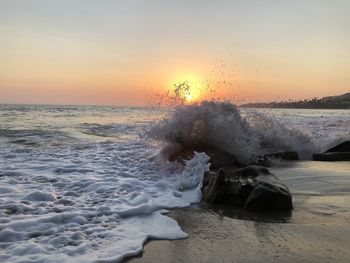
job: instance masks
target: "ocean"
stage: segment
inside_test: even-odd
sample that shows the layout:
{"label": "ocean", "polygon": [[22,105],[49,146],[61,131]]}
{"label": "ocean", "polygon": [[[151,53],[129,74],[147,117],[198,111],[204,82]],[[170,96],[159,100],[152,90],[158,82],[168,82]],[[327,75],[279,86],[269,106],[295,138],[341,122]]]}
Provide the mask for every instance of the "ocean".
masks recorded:
{"label": "ocean", "polygon": [[189,143],[212,143],[234,154],[241,162],[252,163],[261,154],[286,150],[297,150],[303,160],[291,163],[279,161],[270,169],[291,189],[295,210],[284,224],[329,223],[341,225],[347,230],[350,225],[350,162],[324,163],[311,161],[312,152],[320,152],[340,142],[350,139],[350,110],[258,109],[238,109],[228,103],[212,103],[190,106],[183,106],[179,110],[130,107],[96,106],[18,105],[0,105],[0,262],[118,262],[129,256],[136,255],[142,252],[144,243],[150,239],[182,239],[188,236],[174,219],[167,216],[168,210],[187,207],[201,200],[201,182],[204,172],[209,169],[210,161],[206,153],[197,153],[193,159],[184,164],[169,162],[166,157],[173,147],[173,141],[180,140]]}

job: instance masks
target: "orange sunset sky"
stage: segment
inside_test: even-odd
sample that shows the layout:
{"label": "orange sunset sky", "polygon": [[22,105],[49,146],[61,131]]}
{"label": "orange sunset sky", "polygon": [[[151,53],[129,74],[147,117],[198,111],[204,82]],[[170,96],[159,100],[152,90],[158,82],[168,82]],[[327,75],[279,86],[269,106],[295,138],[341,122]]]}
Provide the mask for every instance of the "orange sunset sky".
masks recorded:
{"label": "orange sunset sky", "polygon": [[194,0],[162,1],[146,0],[122,1],[58,0],[46,1],[34,0],[10,1],[0,0],[0,103],[86,104],[147,105],[155,94],[164,92],[174,84],[187,80],[197,89],[206,82],[214,91],[206,96],[232,99],[236,102],[265,101],[284,99],[298,99],[340,94],[350,91],[350,1],[306,0],[286,1],[282,0],[226,1]]}

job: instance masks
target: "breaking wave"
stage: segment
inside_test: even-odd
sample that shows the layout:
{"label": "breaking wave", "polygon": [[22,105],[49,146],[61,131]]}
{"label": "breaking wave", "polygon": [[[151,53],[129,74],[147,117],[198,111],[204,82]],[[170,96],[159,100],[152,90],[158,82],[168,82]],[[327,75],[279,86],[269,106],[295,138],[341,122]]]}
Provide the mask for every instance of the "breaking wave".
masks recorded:
{"label": "breaking wave", "polygon": [[268,116],[254,112],[248,112],[238,108],[234,105],[228,102],[204,101],[196,104],[179,106],[165,118],[154,125],[147,133],[150,138],[182,146],[180,147],[198,150],[212,148],[220,149],[228,152],[232,154],[242,163],[254,163],[262,154],[274,153],[284,151],[297,151],[303,159],[308,159],[317,149],[312,139],[306,134],[299,130],[290,129]]}

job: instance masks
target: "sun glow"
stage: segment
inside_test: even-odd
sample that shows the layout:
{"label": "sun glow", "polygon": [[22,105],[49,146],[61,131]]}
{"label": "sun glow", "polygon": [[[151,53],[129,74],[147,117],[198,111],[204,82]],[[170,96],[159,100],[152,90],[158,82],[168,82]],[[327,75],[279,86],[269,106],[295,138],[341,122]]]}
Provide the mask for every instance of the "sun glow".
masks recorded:
{"label": "sun glow", "polygon": [[191,93],[190,93],[186,95],[185,98],[186,102],[190,103],[193,99],[193,97]]}
{"label": "sun glow", "polygon": [[204,94],[208,87],[207,81],[203,78],[193,75],[186,75],[181,77],[177,77],[175,81],[172,81],[175,95],[175,97],[179,99],[182,103],[189,104],[198,102],[202,99]]}

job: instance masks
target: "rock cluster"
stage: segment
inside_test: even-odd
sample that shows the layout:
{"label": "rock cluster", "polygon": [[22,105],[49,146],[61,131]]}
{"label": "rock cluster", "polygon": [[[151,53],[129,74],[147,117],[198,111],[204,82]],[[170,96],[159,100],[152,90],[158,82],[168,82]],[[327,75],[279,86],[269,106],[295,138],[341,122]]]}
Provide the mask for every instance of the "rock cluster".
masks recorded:
{"label": "rock cluster", "polygon": [[286,185],[283,183],[265,167],[259,166],[249,166],[242,168],[238,168],[234,166],[221,167],[218,171],[210,171],[204,174],[202,191],[204,200],[211,203],[215,203],[228,204],[245,210],[256,211],[287,211],[293,209],[292,201],[292,197]]}
{"label": "rock cluster", "polygon": [[[256,165],[245,166],[239,163],[234,156],[224,151],[217,149],[195,149],[204,152],[210,157],[211,166],[209,171],[205,173],[203,181],[202,192],[204,201],[217,204],[227,204],[236,208],[252,211],[289,211],[293,209],[292,197],[288,187],[279,180],[278,177],[271,173],[266,167],[271,166],[271,159],[278,159],[290,161],[293,160],[299,160],[298,152],[283,152],[270,154],[259,157]],[[313,154],[313,159],[319,161],[350,161],[350,141],[346,141],[322,153]],[[189,159],[193,157],[193,149],[182,149],[169,157],[170,161]]]}
{"label": "rock cluster", "polygon": [[[239,163],[237,159],[232,155],[224,151],[217,149],[196,149],[196,151],[204,151],[210,158],[210,171],[206,172],[204,176],[202,189],[203,200],[210,203],[223,204],[227,204],[236,208],[253,211],[288,211],[293,208],[292,197],[288,188],[273,174],[264,166],[269,166],[271,159],[298,160],[299,158],[297,152],[284,152],[261,156],[258,165],[245,166]],[[169,158],[170,161],[188,159],[193,158],[193,149],[182,149],[173,154]]]}

